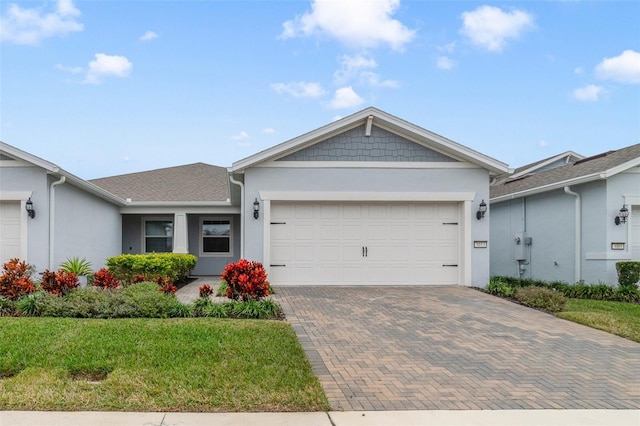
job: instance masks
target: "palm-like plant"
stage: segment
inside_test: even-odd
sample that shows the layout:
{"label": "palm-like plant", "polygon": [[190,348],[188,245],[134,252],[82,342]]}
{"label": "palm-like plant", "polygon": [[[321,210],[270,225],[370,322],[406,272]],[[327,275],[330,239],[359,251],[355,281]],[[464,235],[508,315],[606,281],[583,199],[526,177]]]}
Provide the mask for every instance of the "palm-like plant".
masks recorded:
{"label": "palm-like plant", "polygon": [[91,263],[84,258],[74,257],[68,259],[60,264],[60,269],[68,273],[72,273],[78,276],[90,275],[93,272],[91,267]]}

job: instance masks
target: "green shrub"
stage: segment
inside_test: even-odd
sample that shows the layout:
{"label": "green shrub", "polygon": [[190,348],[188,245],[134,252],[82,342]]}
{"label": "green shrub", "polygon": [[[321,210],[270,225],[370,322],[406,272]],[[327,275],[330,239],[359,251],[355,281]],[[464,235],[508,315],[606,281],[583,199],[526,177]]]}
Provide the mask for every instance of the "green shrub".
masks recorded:
{"label": "green shrub", "polygon": [[196,266],[197,260],[196,256],[189,254],[161,253],[153,253],[151,254],[125,254],[109,258],[106,263],[109,270],[113,272],[118,279],[128,284],[132,283],[137,275],[143,276],[145,280],[150,281],[155,279],[159,276],[170,279],[173,282],[183,281],[187,278],[191,270]]}
{"label": "green shrub", "polygon": [[175,306],[175,296],[171,294],[166,294],[162,292],[157,284],[152,282],[143,282],[121,289],[114,293],[110,301],[111,309],[111,315],[114,317],[131,317],[154,318],[167,318],[172,307]]}
{"label": "green shrub", "polygon": [[226,297],[227,293],[228,286],[227,282],[223,280],[223,281],[220,282],[217,290],[215,295],[218,297]]}
{"label": "green shrub", "polygon": [[532,286],[529,286],[518,289],[514,294],[514,298],[526,306],[551,312],[558,312],[562,310],[566,302],[565,298],[560,292],[545,288]]}
{"label": "green shrub", "polygon": [[618,276],[618,282],[621,287],[627,287],[638,288],[638,283],[640,280],[640,261],[621,261],[616,263],[616,268]]}
{"label": "green shrub", "polygon": [[205,313],[213,304],[213,302],[208,298],[199,298],[194,302],[193,307],[193,314],[195,317],[199,317],[206,316]]}
{"label": "green shrub", "polygon": [[68,259],[61,263],[60,268],[62,271],[75,274],[77,276],[84,276],[89,275],[93,272],[91,267],[91,263],[84,258],[74,257]]}
{"label": "green shrub", "polygon": [[504,297],[510,297],[515,293],[516,288],[497,277],[492,277],[489,283],[485,289],[488,293],[499,296]]}
{"label": "green shrub", "polygon": [[15,302],[7,298],[0,296],[0,316],[11,316],[15,314],[16,310],[15,306]]}
{"label": "green shrub", "polygon": [[200,315],[204,317],[221,318],[229,318],[232,308],[233,302],[226,302],[224,303],[213,303],[206,306],[202,311],[202,315]]}
{"label": "green shrub", "polygon": [[42,295],[47,293],[40,293],[36,292],[23,296],[16,301],[16,309],[19,314],[23,316],[40,316],[39,299]]}
{"label": "green shrub", "polygon": [[623,286],[615,289],[615,296],[613,300],[623,302],[633,303],[640,304],[640,289],[628,286]]}
{"label": "green shrub", "polygon": [[193,316],[193,311],[192,306],[185,304],[181,303],[176,300],[174,304],[170,308],[168,313],[170,318],[188,318]]}
{"label": "green shrub", "polygon": [[276,303],[270,300],[262,300],[258,301],[254,300],[249,300],[246,302],[242,302],[236,301],[231,304],[232,307],[231,314],[235,317],[247,319],[270,319],[277,318],[282,311],[280,306]]}

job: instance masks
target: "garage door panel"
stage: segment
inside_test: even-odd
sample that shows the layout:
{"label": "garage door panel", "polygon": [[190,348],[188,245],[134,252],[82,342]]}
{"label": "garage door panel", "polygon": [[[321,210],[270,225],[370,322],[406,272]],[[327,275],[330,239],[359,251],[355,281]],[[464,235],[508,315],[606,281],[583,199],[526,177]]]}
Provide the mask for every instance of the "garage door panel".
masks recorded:
{"label": "garage door panel", "polygon": [[272,202],[272,219],[281,218],[287,225],[272,225],[271,246],[272,264],[286,264],[286,268],[272,268],[270,279],[276,284],[296,284],[389,285],[420,284],[424,285],[455,284],[459,282],[458,267],[442,267],[443,264],[457,265],[459,261],[460,228],[458,224],[460,206],[456,203],[361,203],[339,202]]}

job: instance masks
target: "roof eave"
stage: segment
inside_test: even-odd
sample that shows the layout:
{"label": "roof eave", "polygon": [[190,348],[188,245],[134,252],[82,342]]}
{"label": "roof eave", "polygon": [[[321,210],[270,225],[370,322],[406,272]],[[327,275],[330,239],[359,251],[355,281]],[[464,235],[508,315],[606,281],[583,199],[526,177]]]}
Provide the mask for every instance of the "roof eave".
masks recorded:
{"label": "roof eave", "polygon": [[604,173],[598,173],[600,172],[584,176],[570,179],[541,186],[507,194],[496,197],[490,198],[491,203],[497,203],[513,199],[520,198],[545,192],[548,192],[568,186],[576,185],[605,179],[607,178]]}

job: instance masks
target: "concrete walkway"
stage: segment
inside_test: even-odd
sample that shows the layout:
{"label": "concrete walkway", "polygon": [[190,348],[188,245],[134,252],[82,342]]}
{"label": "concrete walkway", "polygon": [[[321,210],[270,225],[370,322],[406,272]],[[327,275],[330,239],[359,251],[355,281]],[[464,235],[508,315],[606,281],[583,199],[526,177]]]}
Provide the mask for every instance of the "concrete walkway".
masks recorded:
{"label": "concrete walkway", "polygon": [[573,425],[590,426],[637,426],[640,422],[640,410],[536,410],[462,411],[453,411],[346,412],[282,413],[133,413],[111,412],[24,412],[0,411],[0,426],[168,426],[252,426],[386,426],[391,425],[416,426],[420,425],[441,426],[569,426]]}
{"label": "concrete walkway", "polygon": [[282,306],[322,384],[332,409],[350,411],[419,410],[615,409],[640,409],[640,344],[506,301],[466,287],[279,287],[275,297]]}
{"label": "concrete walkway", "polygon": [[205,284],[209,284],[214,291],[214,295],[218,289],[220,282],[220,276],[197,276],[195,280],[181,287],[177,290],[175,294],[177,299],[182,303],[191,303],[195,301],[199,296],[199,287]]}

